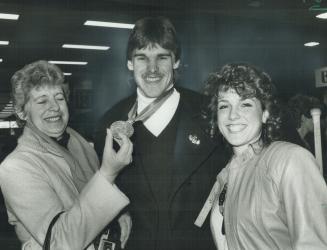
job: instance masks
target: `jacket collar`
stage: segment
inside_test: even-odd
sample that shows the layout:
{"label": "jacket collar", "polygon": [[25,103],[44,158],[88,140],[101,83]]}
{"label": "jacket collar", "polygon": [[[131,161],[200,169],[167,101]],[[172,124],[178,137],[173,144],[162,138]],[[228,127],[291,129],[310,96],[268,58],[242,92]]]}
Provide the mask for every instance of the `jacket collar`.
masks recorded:
{"label": "jacket collar", "polygon": [[[30,148],[44,153],[48,152],[62,157],[62,153],[54,144],[49,141],[46,140],[36,133],[30,128],[27,126],[25,126],[23,132],[22,136],[18,139],[18,146],[23,146],[27,148],[27,149]],[[71,136],[70,131],[71,133],[71,130],[68,126],[66,129],[67,136],[69,137]],[[54,140],[50,138],[49,136],[49,140]]]}
{"label": "jacket collar", "polygon": [[42,138],[37,134],[30,128],[26,126],[25,125],[22,136],[18,139],[18,146],[24,146],[24,147],[33,149],[44,153],[48,152],[61,156],[54,146],[53,146],[48,142]]}
{"label": "jacket collar", "polygon": [[214,141],[211,140],[202,128],[199,121],[200,117],[200,112],[196,114],[190,105],[181,98],[180,106],[180,121],[177,128],[178,133],[177,133],[174,156],[174,170],[173,179],[172,198],[182,184],[187,181],[188,177],[192,175],[202,164],[215,149],[217,145]]}

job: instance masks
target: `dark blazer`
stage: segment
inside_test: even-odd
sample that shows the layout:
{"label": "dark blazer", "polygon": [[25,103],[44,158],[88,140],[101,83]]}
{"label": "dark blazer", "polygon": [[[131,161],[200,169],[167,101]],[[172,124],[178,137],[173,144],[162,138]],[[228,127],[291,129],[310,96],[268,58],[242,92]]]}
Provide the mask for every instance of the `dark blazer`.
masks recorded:
{"label": "dark blazer", "polygon": [[[134,146],[134,156],[132,164],[124,169],[119,176],[117,182],[120,188],[131,200],[130,210],[133,222],[133,227],[129,242],[127,244],[127,249],[153,250],[151,249],[198,250],[215,249],[213,243],[209,227],[208,218],[202,228],[198,228],[193,224],[205,201],[208,196],[218,174],[225,165],[228,158],[227,154],[217,140],[213,141],[204,130],[206,124],[201,115],[201,108],[205,99],[201,94],[185,89],[178,89],[181,95],[179,106],[177,110],[179,117],[177,127],[177,133],[173,158],[173,186],[161,188],[172,188],[169,203],[169,231],[172,240],[168,243],[158,241],[162,232],[158,232],[158,203],[152,192],[150,182],[142,165],[142,154],[139,155],[137,142]],[[106,113],[101,120],[95,136],[95,149],[101,155],[103,150],[105,135],[105,130],[113,122],[117,120],[127,120],[127,115],[135,101],[136,94],[119,103]]]}

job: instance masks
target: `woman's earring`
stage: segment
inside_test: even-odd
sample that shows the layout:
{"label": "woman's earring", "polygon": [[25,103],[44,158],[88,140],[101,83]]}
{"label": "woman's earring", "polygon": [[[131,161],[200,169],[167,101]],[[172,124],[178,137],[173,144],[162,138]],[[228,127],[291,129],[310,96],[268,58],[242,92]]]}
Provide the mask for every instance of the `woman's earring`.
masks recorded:
{"label": "woman's earring", "polygon": [[27,120],[25,112],[21,111],[20,112],[16,112],[16,113],[19,118],[20,119],[26,121]]}
{"label": "woman's earring", "polygon": [[262,116],[262,122],[265,124],[266,123],[268,118],[269,118],[269,114],[270,115],[268,110],[264,110]]}

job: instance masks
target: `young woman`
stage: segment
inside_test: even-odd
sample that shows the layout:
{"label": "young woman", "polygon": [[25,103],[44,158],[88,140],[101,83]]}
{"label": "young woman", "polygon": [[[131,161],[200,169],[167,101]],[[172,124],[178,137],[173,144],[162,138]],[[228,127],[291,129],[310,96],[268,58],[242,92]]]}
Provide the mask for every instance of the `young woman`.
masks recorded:
{"label": "young woman", "polygon": [[217,121],[219,130],[232,149],[233,155],[226,167],[217,175],[216,193],[211,212],[211,228],[216,245],[219,250],[226,249],[327,249],[327,188],[313,155],[305,149],[297,145],[277,140],[281,123],[278,108],[274,96],[274,87],[269,76],[253,66],[243,63],[227,64],[218,72],[209,76],[206,85],[206,93],[212,93],[211,111],[213,120]]}

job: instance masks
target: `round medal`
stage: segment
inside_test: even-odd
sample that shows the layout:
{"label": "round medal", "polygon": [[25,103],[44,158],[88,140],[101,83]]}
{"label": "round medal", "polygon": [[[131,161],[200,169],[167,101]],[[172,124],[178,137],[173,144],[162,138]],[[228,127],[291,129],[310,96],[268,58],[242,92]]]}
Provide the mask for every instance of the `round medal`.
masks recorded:
{"label": "round medal", "polygon": [[127,137],[131,137],[133,135],[134,131],[134,129],[131,123],[127,121],[117,121],[113,123],[112,123],[110,127],[110,128],[112,132],[113,137],[117,139],[121,139],[119,135],[119,133],[125,134]]}

